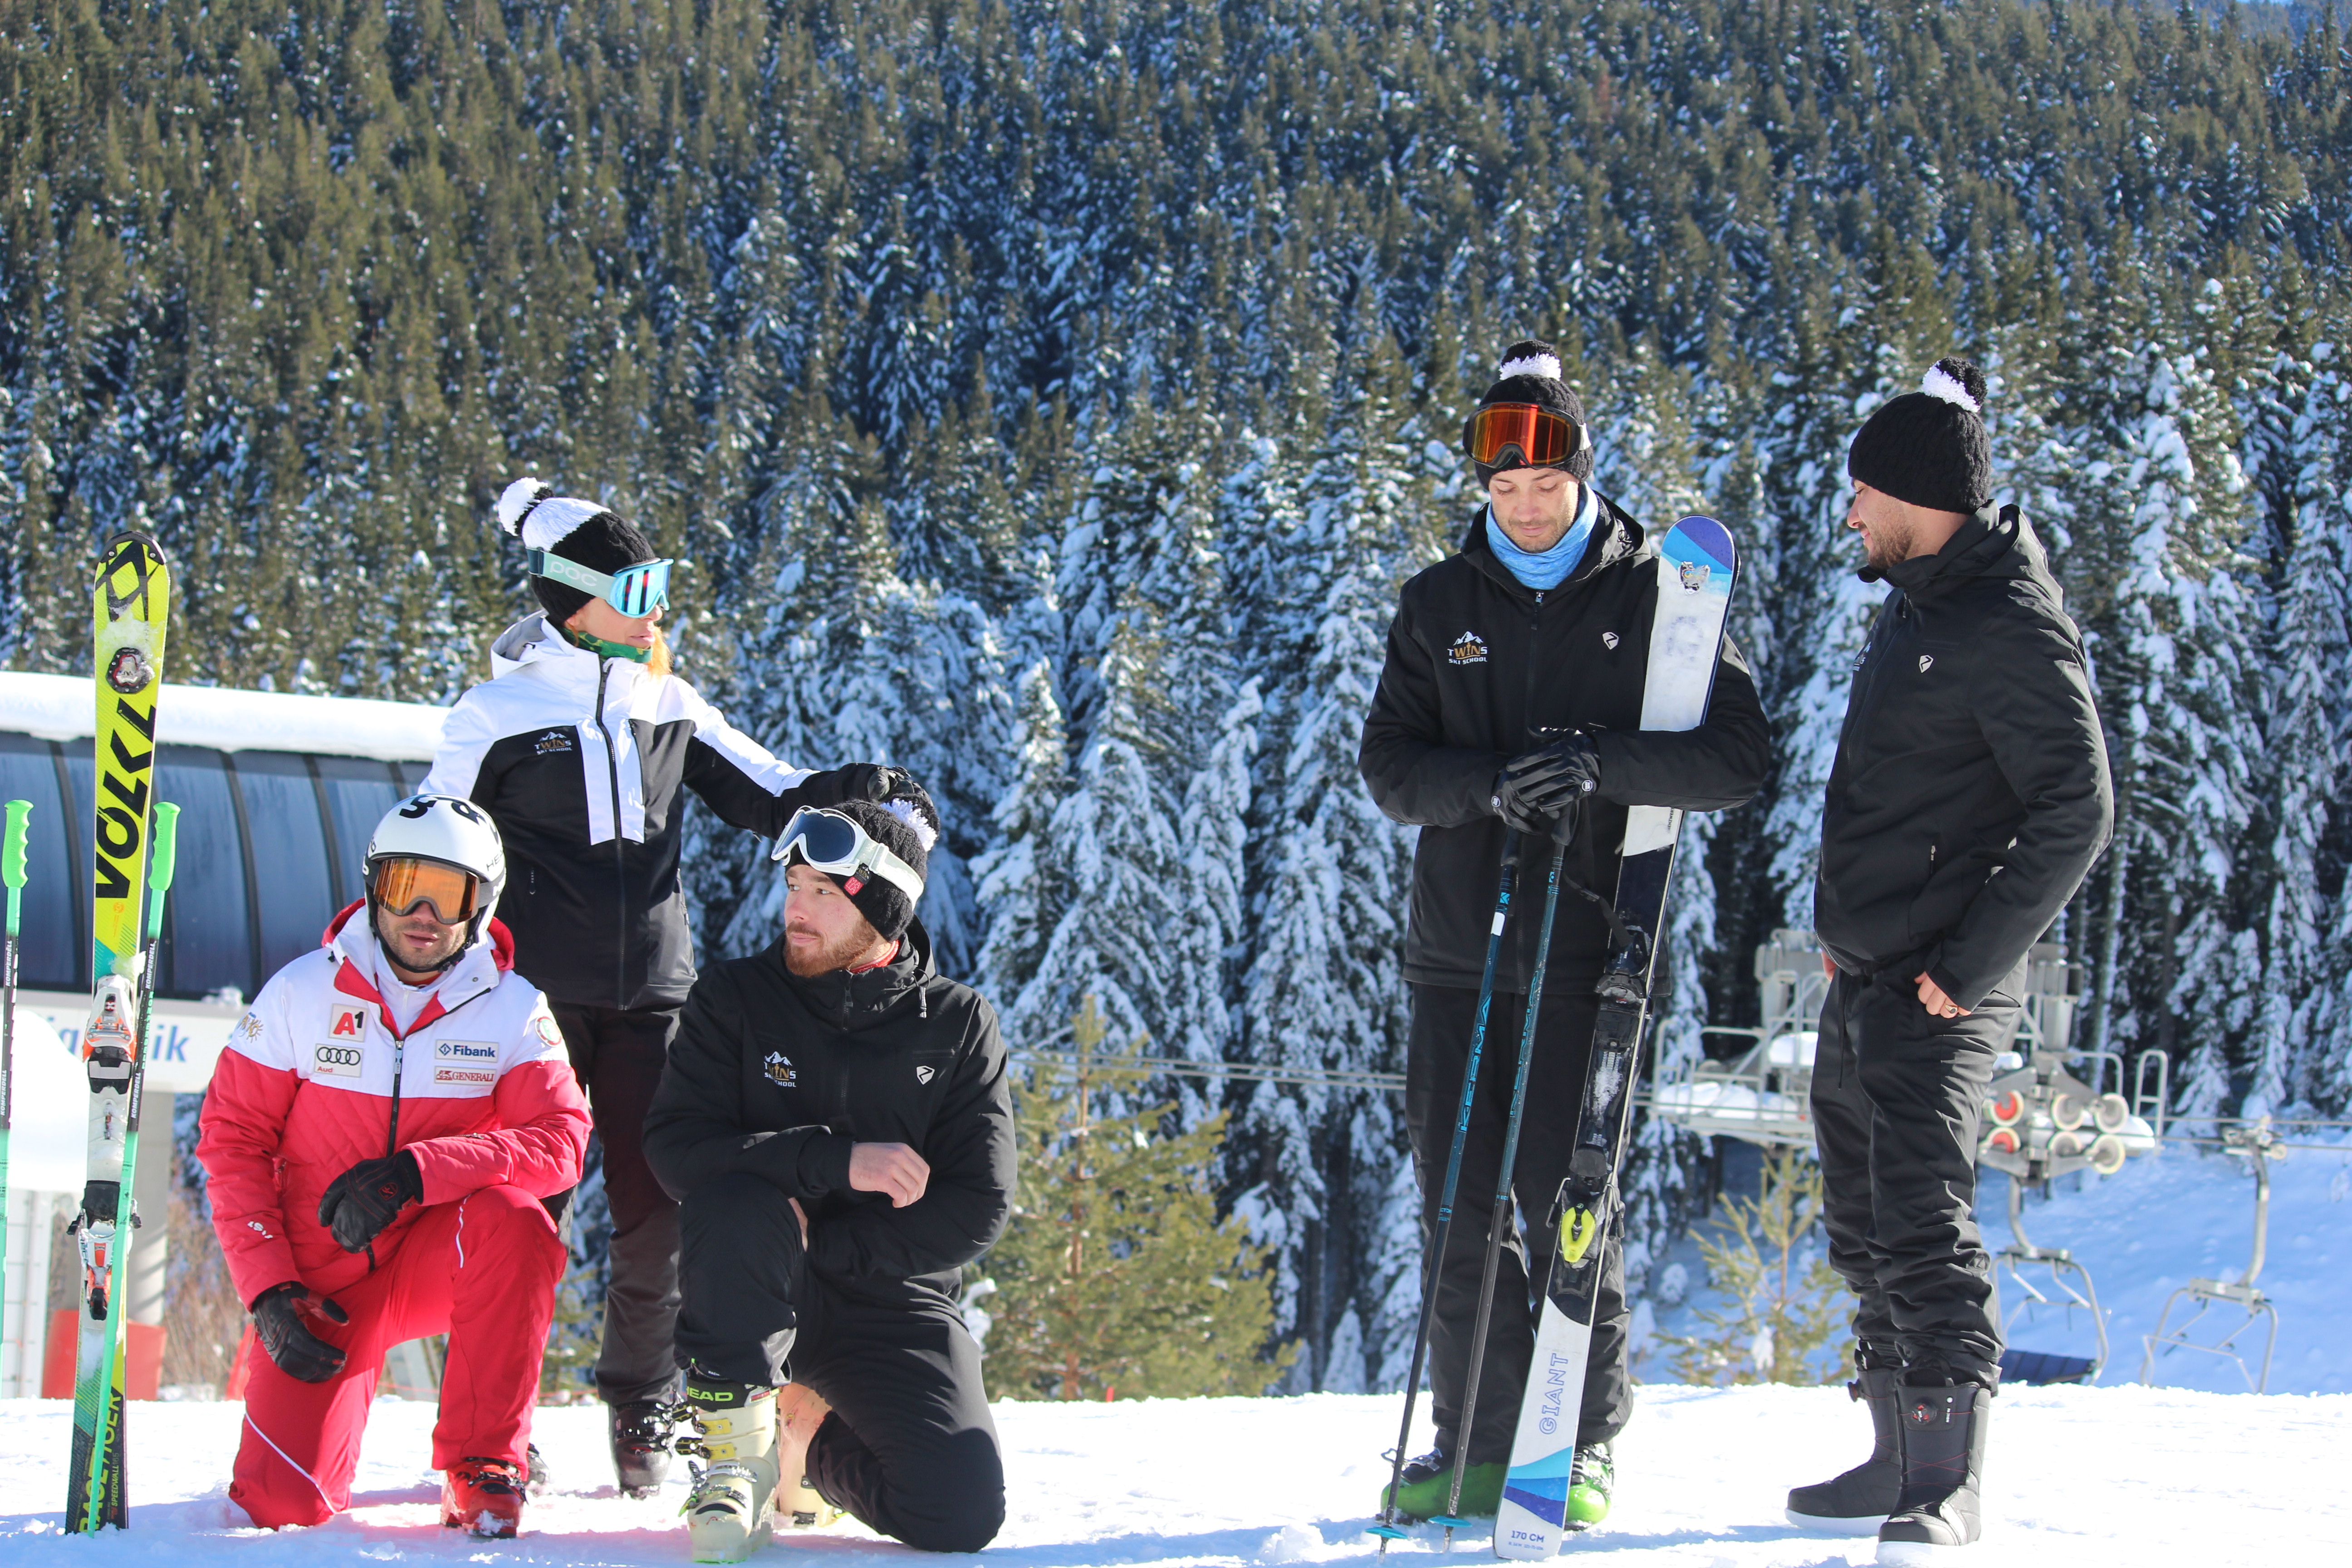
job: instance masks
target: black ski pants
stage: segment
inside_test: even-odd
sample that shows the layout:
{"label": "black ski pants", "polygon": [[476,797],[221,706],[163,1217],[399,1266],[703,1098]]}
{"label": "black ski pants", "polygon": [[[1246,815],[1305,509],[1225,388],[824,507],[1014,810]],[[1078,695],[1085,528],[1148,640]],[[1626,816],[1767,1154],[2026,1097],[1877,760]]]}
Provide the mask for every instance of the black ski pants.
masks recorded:
{"label": "black ski pants", "polygon": [[602,1166],[612,1225],[603,1340],[593,1375],[600,1394],[609,1405],[676,1397],[673,1342],[677,1312],[678,1207],[659,1184],[646,1161],[642,1138],[645,1117],[678,1024],[680,1007],[625,1009],[550,1003],[602,1143]]}
{"label": "black ski pants", "polygon": [[[1598,1005],[1589,984],[1548,989],[1542,1004],[1511,1188],[1517,1221],[1508,1225],[1500,1258],[1468,1454],[1470,1463],[1507,1462],[1534,1342],[1540,1300],[1557,1244],[1557,1228],[1548,1222],[1569,1161]],[[1448,1243],[1439,1267],[1429,1377],[1440,1451],[1455,1452],[1516,1063],[1526,1007],[1523,995],[1493,997]],[[1408,1058],[1407,1116],[1423,1203],[1423,1256],[1433,1237],[1478,998],[1475,990],[1414,984]],[[1614,1439],[1632,1412],[1621,1224],[1602,1267],[1577,1441],[1581,1445]]]}
{"label": "black ski pants", "polygon": [[1824,1185],[1831,1262],[1857,1296],[1853,1329],[1864,1365],[1919,1369],[1998,1387],[2002,1337],[1994,1311],[1990,1260],[1975,1219],[1976,1157],[1983,1102],[1998,1055],[2012,1042],[2021,1012],[2022,968],[1994,989],[1972,1014],[1948,1019],[1927,1013],[1903,965],[1869,979],[1839,973],[1824,993],[1810,1100]]}
{"label": "black ski pants", "polygon": [[908,1281],[877,1281],[873,1295],[853,1295],[807,1268],[797,1222],[785,1194],[762,1178],[737,1172],[690,1191],[682,1204],[682,1306],[677,1335],[677,1363],[728,1381],[769,1387],[790,1381],[811,1388],[833,1408],[810,1445],[805,1474],[819,1494],[877,1531],[921,1550],[977,1552],[990,1542],[1004,1521],[1004,1479],[999,1443],[983,1389],[979,1352],[954,1302],[936,1290]]}

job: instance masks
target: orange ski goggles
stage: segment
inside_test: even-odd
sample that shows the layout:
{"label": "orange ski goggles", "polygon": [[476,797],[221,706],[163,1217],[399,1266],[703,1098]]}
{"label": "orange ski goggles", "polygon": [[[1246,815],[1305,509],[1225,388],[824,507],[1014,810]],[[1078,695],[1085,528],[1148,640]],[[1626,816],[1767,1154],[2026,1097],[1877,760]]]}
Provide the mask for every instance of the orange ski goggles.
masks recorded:
{"label": "orange ski goggles", "polygon": [[1517,466],[1559,467],[1591,445],[1588,428],[1540,405],[1523,403],[1499,403],[1477,409],[1464,426],[1464,448],[1473,462],[1483,468]]}
{"label": "orange ski goggles", "polygon": [[376,861],[371,870],[374,899],[394,917],[406,916],[421,906],[430,906],[436,920],[446,925],[457,925],[471,919],[478,905],[479,881],[474,875],[446,863],[409,858],[388,858]]}

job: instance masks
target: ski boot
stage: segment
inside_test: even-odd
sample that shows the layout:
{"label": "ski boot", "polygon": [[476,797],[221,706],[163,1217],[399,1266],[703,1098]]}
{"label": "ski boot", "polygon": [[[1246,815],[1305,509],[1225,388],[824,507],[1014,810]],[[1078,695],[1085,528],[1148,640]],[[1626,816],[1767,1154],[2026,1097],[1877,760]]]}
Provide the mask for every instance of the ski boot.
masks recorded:
{"label": "ski boot", "polygon": [[778,1391],[776,1401],[778,1464],[781,1479],[776,1500],[776,1512],[792,1529],[821,1529],[837,1521],[845,1511],[826,1501],[810,1483],[805,1473],[807,1450],[815,1434],[832,1409],[822,1397],[804,1385],[788,1384]]}
{"label": "ski boot", "polygon": [[661,1400],[639,1400],[613,1405],[608,1407],[610,1447],[620,1492],[626,1497],[644,1500],[656,1494],[667,1478],[670,1463],[673,1407]]}
{"label": "ski boot", "polygon": [[525,1501],[526,1475],[509,1460],[467,1458],[446,1471],[441,1508],[442,1524],[446,1528],[464,1528],[477,1540],[512,1539],[517,1535]]}
{"label": "ski boot", "polygon": [[687,1504],[692,1558],[698,1563],[740,1563],[770,1540],[772,1530],[772,1505],[779,1481],[775,1393],[773,1389],[716,1380],[690,1371],[687,1381],[686,1405],[697,1436],[679,1439],[677,1451],[709,1461],[697,1468]]}
{"label": "ski boot", "polygon": [[[1395,1511],[1405,1520],[1418,1521],[1445,1516],[1452,1486],[1454,1457],[1435,1449],[1406,1463],[1393,1494]],[[1507,1464],[1495,1462],[1486,1464],[1472,1463],[1465,1467],[1457,1515],[1464,1518],[1492,1517],[1498,1511]]]}
{"label": "ski boot", "polygon": [[1790,1490],[1785,1515],[1791,1525],[1809,1531],[1856,1536],[1874,1534],[1895,1509],[1902,1484],[1903,1468],[1897,1413],[1899,1372],[1893,1368],[1866,1367],[1847,1385],[1850,1398],[1867,1405],[1874,1431],[1874,1447],[1869,1459],[1830,1480]]}
{"label": "ski boot", "polygon": [[1604,1521],[1610,1512],[1613,1485],[1613,1462],[1610,1442],[1580,1445],[1574,1452],[1569,1488],[1564,1502],[1563,1526],[1568,1532],[1581,1532]]}
{"label": "ski boot", "polygon": [[1976,1542],[1980,1533],[1980,1480],[1992,1391],[1964,1378],[1949,1384],[1905,1382],[1899,1399],[1904,1482],[1894,1511],[1879,1529],[1876,1562],[1884,1568],[1921,1568],[1948,1561],[1958,1549]]}

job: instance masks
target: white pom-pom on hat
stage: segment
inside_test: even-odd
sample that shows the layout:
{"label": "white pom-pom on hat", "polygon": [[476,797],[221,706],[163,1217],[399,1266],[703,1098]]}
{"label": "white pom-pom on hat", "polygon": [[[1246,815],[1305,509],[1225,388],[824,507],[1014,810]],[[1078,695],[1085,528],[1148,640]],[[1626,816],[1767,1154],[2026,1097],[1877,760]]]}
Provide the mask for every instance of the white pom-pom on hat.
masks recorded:
{"label": "white pom-pom on hat", "polygon": [[520,538],[523,521],[538,503],[553,494],[551,488],[535,477],[525,477],[513,481],[503,491],[498,500],[496,510],[501,529],[511,537]]}
{"label": "white pom-pom on hat", "polygon": [[1928,395],[1948,402],[1973,414],[1981,414],[1978,400],[1970,396],[1965,384],[1939,364],[1929,369],[1922,378],[1920,391]]}
{"label": "white pom-pom on hat", "polygon": [[914,833],[927,856],[937,842],[938,830],[912,800],[899,798],[882,802],[884,809],[906,822]]}
{"label": "white pom-pom on hat", "polygon": [[588,520],[606,514],[609,509],[593,501],[555,495],[550,486],[536,478],[526,477],[509,485],[499,498],[497,510],[501,527],[530,550],[550,551]]}
{"label": "white pom-pom on hat", "polygon": [[1497,369],[1496,379],[1500,381],[1524,375],[1557,380],[1562,379],[1563,368],[1560,361],[1556,355],[1546,353],[1506,360]]}

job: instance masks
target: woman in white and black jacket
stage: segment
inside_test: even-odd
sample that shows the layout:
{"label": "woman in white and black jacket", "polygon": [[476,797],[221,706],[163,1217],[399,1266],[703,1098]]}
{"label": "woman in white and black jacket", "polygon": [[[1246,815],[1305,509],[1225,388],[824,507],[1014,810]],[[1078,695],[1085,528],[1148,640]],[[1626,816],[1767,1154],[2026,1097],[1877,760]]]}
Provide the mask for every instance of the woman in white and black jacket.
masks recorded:
{"label": "woman in white and black jacket", "polygon": [[668,1465],[665,1410],[674,1395],[677,1210],[645,1165],[641,1124],[696,972],[678,870],[684,788],[693,790],[726,822],[772,838],[799,807],[887,796],[893,770],[869,763],[821,773],[788,766],[736,730],[685,680],[672,674],[659,626],[669,565],[633,525],[595,502],[559,496],[535,479],[511,484],[499,500],[499,523],[528,550],[533,589],[543,608],[508,629],[492,646],[493,679],[467,691],[447,719],[425,791],[467,797],[492,813],[506,844],[510,876],[500,913],[515,939],[517,970],[546,994],[594,1115],[613,1226],[604,1337],[594,1377],[610,1413],[618,1484],[634,1496],[659,1486]]}

